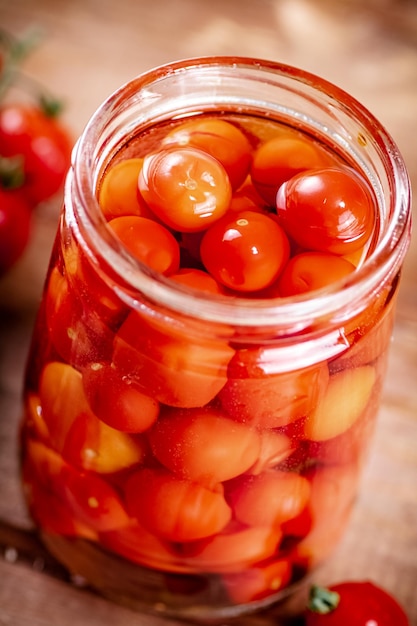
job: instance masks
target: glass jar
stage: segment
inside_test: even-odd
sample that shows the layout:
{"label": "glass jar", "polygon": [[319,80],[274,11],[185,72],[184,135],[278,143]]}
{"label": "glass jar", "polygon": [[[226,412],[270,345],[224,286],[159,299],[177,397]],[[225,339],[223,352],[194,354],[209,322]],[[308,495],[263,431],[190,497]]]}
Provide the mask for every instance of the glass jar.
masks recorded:
{"label": "glass jar", "polygon": [[[66,186],[64,204],[28,362],[25,390],[25,416],[22,427],[22,473],[29,509],[49,550],[68,568],[106,596],[134,608],[189,618],[225,617],[252,611],[287,597],[335,547],[346,526],[377,413],[385,371],[399,277],[410,234],[410,190],[405,166],[395,144],[379,122],[349,95],[324,80],[292,67],[254,59],[213,57],[178,62],[150,71],[122,87],[98,109],[75,147]],[[294,132],[366,178],[377,206],[373,235],[354,272],[320,290],[284,298],[209,293],[179,284],[135,258],[109,227],[97,199],[108,166],[128,157],[145,157],[173,126],[197,115],[219,116],[243,128],[252,145],[284,129]]]}

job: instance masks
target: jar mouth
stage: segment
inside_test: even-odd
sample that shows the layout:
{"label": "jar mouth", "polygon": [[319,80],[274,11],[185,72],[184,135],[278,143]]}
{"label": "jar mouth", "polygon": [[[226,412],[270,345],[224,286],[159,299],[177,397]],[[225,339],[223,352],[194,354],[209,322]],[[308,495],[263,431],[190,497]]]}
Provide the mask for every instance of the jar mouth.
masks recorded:
{"label": "jar mouth", "polygon": [[[406,167],[396,144],[384,127],[361,103],[337,86],[304,70],[267,60],[243,57],[219,56],[186,59],[155,68],[122,86],[105,101],[90,120],[74,149],[72,166],[67,179],[65,194],[69,225],[73,227],[80,241],[98,263],[103,259],[121,279],[119,294],[123,299],[128,292],[130,303],[139,294],[173,311],[208,321],[248,327],[289,327],[301,330],[317,319],[334,315],[348,307],[350,316],[388,280],[398,272],[408,246],[411,223],[411,189]],[[150,127],[162,121],[191,114],[197,108],[204,112],[224,109],[235,111],[237,107],[245,107],[249,115],[255,110],[276,119],[284,115],[299,128],[312,129],[323,138],[327,136],[340,152],[355,161],[373,188],[379,205],[381,228],[374,250],[359,268],[344,279],[322,289],[291,297],[267,299],[214,295],[187,288],[152,270],[129,254],[106,224],[98,203],[95,191],[100,172],[128,135],[132,136],[146,125]],[[167,85],[175,86],[177,94],[168,108],[164,103],[164,95]]]}

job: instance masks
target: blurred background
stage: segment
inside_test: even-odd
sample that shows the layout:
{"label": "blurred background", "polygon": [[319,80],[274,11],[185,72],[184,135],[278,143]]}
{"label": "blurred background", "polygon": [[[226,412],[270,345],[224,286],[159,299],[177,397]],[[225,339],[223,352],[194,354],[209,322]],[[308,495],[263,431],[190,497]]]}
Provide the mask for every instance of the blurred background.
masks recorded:
{"label": "blurred background", "polygon": [[[19,37],[33,29],[42,33],[38,44],[22,65],[25,73],[35,78],[65,103],[63,120],[75,140],[98,105],[120,85],[154,66],[191,56],[234,55],[260,57],[300,67],[332,81],[362,102],[385,126],[397,142],[409,169],[412,185],[417,189],[417,0],[0,0],[0,27]],[[380,423],[359,503],[349,533],[334,560],[319,575],[324,579],[370,577],[394,592],[408,608],[415,626],[417,622],[417,451],[417,399],[414,380],[417,370],[417,244],[413,241],[405,266],[390,367]],[[23,368],[62,201],[59,195],[37,210],[30,244],[17,264],[0,281],[0,519],[19,526],[25,523],[25,513],[19,490],[16,434],[20,410],[20,395]],[[20,581],[17,569],[9,570],[6,562],[5,573],[11,576],[9,583],[0,583],[0,624],[72,624],[85,600],[77,596],[60,620],[29,621],[35,607],[40,608],[50,590],[39,581],[39,594],[17,606],[6,592]],[[88,624],[110,623],[108,609],[98,603]],[[55,589],[56,596],[48,601],[58,610],[60,590]],[[124,616],[126,626],[132,623]]]}

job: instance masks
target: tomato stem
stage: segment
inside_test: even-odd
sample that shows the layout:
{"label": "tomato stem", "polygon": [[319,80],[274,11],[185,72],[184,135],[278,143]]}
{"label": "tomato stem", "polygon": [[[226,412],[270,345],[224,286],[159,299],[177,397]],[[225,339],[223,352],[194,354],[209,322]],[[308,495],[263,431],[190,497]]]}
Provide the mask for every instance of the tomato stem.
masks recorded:
{"label": "tomato stem", "polygon": [[315,585],[313,585],[310,590],[308,605],[308,609],[319,614],[326,614],[335,610],[339,603],[340,599],[340,595],[336,592],[330,590],[326,588]]}
{"label": "tomato stem", "polygon": [[17,189],[23,185],[25,178],[23,163],[23,159],[20,155],[13,157],[6,157],[0,156],[0,187],[4,189]]}
{"label": "tomato stem", "polygon": [[0,46],[4,51],[3,66],[0,73],[0,101],[13,83],[17,80],[19,73],[18,69],[21,63],[39,43],[42,34],[37,30],[33,30],[27,33],[24,37],[20,38],[15,37],[3,29],[0,29]]}

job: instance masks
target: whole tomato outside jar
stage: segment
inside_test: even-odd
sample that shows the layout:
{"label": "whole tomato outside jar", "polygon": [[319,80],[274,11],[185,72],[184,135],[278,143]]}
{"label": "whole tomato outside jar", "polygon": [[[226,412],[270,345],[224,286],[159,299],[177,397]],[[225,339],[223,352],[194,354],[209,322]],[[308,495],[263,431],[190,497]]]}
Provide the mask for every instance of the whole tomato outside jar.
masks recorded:
{"label": "whole tomato outside jar", "polygon": [[346,527],[377,414],[392,328],[400,272],[410,237],[410,191],[406,169],[394,142],[376,119],[348,94],[319,78],[290,67],[256,59],[216,57],[183,61],[153,70],[122,87],[99,108],[79,140],[67,180],[65,201],[28,362],[22,430],[22,474],[29,508],[47,548],[71,571],[80,575],[105,596],[137,609],[190,618],[222,618],[256,610],[287,597],[314,567],[331,554]]}

